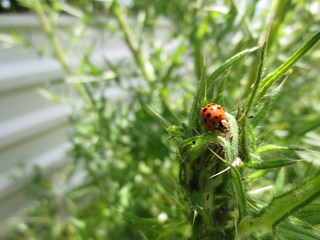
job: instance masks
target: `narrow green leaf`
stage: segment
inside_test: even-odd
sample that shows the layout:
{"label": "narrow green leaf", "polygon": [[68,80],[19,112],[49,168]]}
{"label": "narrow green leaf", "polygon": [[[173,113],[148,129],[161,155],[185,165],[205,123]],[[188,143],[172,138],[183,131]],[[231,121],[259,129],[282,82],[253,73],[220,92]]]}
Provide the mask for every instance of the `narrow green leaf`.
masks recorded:
{"label": "narrow green leaf", "polygon": [[285,159],[280,159],[278,160],[274,160],[260,161],[262,162],[255,161],[247,162],[245,165],[246,167],[256,169],[265,169],[278,168],[294,164],[297,161]]}
{"label": "narrow green leaf", "polygon": [[278,87],[271,91],[271,92],[266,98],[259,108],[251,121],[251,123],[252,127],[256,127],[261,122],[272,107],[276,101],[276,100],[280,93],[284,82],[286,80],[283,80],[283,81]]}
{"label": "narrow green leaf", "polygon": [[231,165],[228,166],[230,166],[233,180],[233,184],[236,196],[236,202],[238,206],[239,212],[239,220],[241,221],[247,214],[247,202],[245,190],[240,172],[239,171],[237,168]]}
{"label": "narrow green leaf", "polygon": [[143,231],[153,235],[153,236],[157,236],[159,234],[163,231],[163,225],[157,219],[151,218],[145,218],[139,217],[133,214],[127,212],[123,212],[125,213],[122,213],[124,219],[127,224],[134,229]]}
{"label": "narrow green leaf", "polygon": [[217,90],[216,93],[217,93],[216,98],[215,96],[212,102],[217,103],[218,103],[223,106],[224,105],[223,94],[225,91],[226,82],[227,82],[229,75],[230,69],[228,69],[225,74],[225,75],[222,79],[218,84]]}
{"label": "narrow green leaf", "polygon": [[303,46],[296,52],[278,68],[272,73],[270,74],[264,79],[262,84],[261,89],[258,95],[257,100],[258,101],[264,96],[269,88],[283,75],[298,61],[317,43],[320,38],[320,32],[318,32]]}
{"label": "narrow green leaf", "polygon": [[168,128],[167,129],[168,132],[171,136],[176,137],[184,137],[186,136],[186,132],[184,127],[183,126],[179,126],[173,125]]}
{"label": "narrow green leaf", "polygon": [[172,126],[172,124],[164,118],[154,110],[150,107],[152,106],[146,105],[146,109],[159,119],[159,120],[164,128],[167,130],[168,128]]}
{"label": "narrow green leaf", "polygon": [[240,119],[239,120],[239,125],[241,126],[245,124],[249,113],[250,113],[252,106],[253,106],[257,91],[258,91],[263,75],[264,63],[265,58],[265,54],[267,43],[265,42],[262,48],[260,58],[260,62],[259,64],[256,78],[252,88],[250,96],[244,108],[244,111]]}
{"label": "narrow green leaf", "polygon": [[249,218],[245,219],[239,224],[238,229],[238,236],[242,239],[244,239],[258,228],[261,231],[271,231],[273,225],[283,219],[291,213],[306,205],[307,203],[320,194],[320,175],[319,175],[303,183],[294,189],[274,199],[267,207],[263,209],[258,217],[254,218]]}
{"label": "narrow green leaf", "polygon": [[39,94],[50,101],[55,102],[61,104],[65,104],[69,103],[70,100],[69,99],[62,96],[60,96],[43,88],[40,88],[38,91]]}
{"label": "narrow green leaf", "polygon": [[202,106],[204,99],[205,101],[206,95],[206,88],[207,84],[205,74],[206,70],[206,66],[204,64],[203,69],[203,74],[199,84],[198,87],[190,112],[189,123],[189,128],[190,126],[189,132],[189,136],[192,136],[193,134],[194,129],[198,129],[200,128],[199,123],[200,109]]}
{"label": "narrow green leaf", "polygon": [[256,179],[258,179],[270,172],[270,170],[258,170],[256,171],[248,176],[247,176],[245,180],[246,180],[247,183],[249,183]]}
{"label": "narrow green leaf", "polygon": [[250,49],[247,49],[238,53],[229,59],[222,65],[209,75],[208,80],[207,78],[208,84],[208,88],[214,84],[218,77],[226,71],[234,64],[242,58],[250,53],[251,53],[260,48],[258,47],[254,47]]}

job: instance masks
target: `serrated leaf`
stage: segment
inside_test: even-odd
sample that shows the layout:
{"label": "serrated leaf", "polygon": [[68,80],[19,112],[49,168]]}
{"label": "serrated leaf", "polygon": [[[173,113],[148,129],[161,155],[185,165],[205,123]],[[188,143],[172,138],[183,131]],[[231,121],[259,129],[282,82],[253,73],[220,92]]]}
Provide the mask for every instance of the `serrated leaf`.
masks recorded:
{"label": "serrated leaf", "polygon": [[305,223],[302,221],[294,219],[287,219],[287,220],[279,224],[276,228],[276,234],[275,234],[277,239],[286,240],[292,240],[290,239],[299,240],[319,240],[320,238],[320,231],[316,232],[308,230],[310,229],[309,224]]}
{"label": "serrated leaf", "polygon": [[288,59],[278,68],[272,73],[268,75],[267,76],[263,81],[261,88],[261,89],[257,98],[257,101],[261,99],[266,93],[269,88],[283,75],[297,62],[317,43],[320,38],[320,32],[318,32],[303,46]]}

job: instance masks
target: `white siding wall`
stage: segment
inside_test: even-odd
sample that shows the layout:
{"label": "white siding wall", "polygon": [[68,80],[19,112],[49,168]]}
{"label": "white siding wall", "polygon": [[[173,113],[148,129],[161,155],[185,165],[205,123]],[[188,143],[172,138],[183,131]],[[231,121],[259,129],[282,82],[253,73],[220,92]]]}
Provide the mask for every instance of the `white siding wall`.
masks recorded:
{"label": "white siding wall", "polygon": [[[53,92],[65,95],[73,94],[69,85],[62,83],[64,74],[58,62],[52,58],[45,56],[40,56],[31,48],[28,52],[24,47],[0,48],[0,222],[4,221],[10,216],[15,215],[29,203],[31,197],[26,194],[28,190],[28,177],[32,172],[32,167],[35,163],[48,171],[55,169],[66,164],[64,153],[70,145],[66,137],[67,113],[69,107],[52,103],[43,98],[38,91],[41,86]],[[43,35],[36,19],[30,15],[0,15],[0,33],[6,33],[13,29],[33,40],[36,45],[49,45]],[[109,59],[118,60],[129,57],[129,53],[120,40],[111,36],[99,36],[101,40],[97,41],[97,33],[91,32],[86,41],[90,41],[94,35],[95,43],[101,49],[92,55],[94,60],[97,64],[102,62],[104,56]],[[70,27],[77,20],[70,18],[65,18],[59,21],[59,27]],[[18,176],[26,179],[26,181],[13,181],[11,176]],[[77,64],[76,55],[72,61],[73,66]]]}
{"label": "white siding wall", "polygon": [[[64,154],[70,145],[66,136],[68,106],[59,105],[48,101],[39,94],[39,87],[62,95],[73,96],[72,88],[63,82],[64,72],[56,60],[47,56],[40,56],[32,48],[28,51],[23,47],[2,48],[0,42],[0,223],[7,220],[11,216],[19,214],[33,199],[27,194],[29,187],[27,179],[31,175],[34,164],[38,165],[48,173],[65,166],[67,159]],[[120,38],[111,33],[92,30],[81,40],[82,45],[76,53],[85,51],[88,46],[95,45],[95,51],[92,55],[92,61],[98,66],[104,63],[104,58],[110,59],[113,63],[133,59],[127,47]],[[38,47],[49,45],[39,26],[37,19],[31,15],[4,15],[0,16],[0,33],[7,33],[13,29],[32,41]],[[169,45],[165,42],[166,29],[169,25],[165,20],[157,30],[157,40],[166,43],[169,53],[178,46],[179,40]],[[58,27],[72,30],[71,26],[77,23],[76,19],[63,17],[59,21]],[[106,92],[108,98],[115,100],[123,96],[123,91],[116,87],[111,87]],[[70,60],[73,67],[79,65],[79,56],[72,56]],[[11,176],[17,176],[27,181],[13,181]],[[46,50],[51,49],[46,46]],[[125,71],[127,66],[123,66]]]}

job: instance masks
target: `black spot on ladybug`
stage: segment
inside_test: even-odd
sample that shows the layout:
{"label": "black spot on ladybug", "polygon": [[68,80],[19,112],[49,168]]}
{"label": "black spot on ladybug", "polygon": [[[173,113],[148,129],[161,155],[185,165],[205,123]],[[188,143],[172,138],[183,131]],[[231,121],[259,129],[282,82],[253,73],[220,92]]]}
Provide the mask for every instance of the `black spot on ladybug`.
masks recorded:
{"label": "black spot on ladybug", "polygon": [[217,109],[223,109],[221,107],[217,107]]}
{"label": "black spot on ladybug", "polygon": [[222,117],[221,113],[219,116]]}
{"label": "black spot on ladybug", "polygon": [[206,115],[209,119],[211,116],[211,114],[209,113]]}
{"label": "black spot on ladybug", "polygon": [[196,141],[192,141],[192,144],[196,144]]}
{"label": "black spot on ladybug", "polygon": [[204,122],[206,123],[207,121],[208,120],[204,118]]}
{"label": "black spot on ladybug", "polygon": [[[220,117],[216,116],[214,117],[217,119]],[[220,116],[221,116],[221,115],[220,114]]]}
{"label": "black spot on ladybug", "polygon": [[206,112],[207,110],[207,108],[205,108],[204,107],[203,112]]}

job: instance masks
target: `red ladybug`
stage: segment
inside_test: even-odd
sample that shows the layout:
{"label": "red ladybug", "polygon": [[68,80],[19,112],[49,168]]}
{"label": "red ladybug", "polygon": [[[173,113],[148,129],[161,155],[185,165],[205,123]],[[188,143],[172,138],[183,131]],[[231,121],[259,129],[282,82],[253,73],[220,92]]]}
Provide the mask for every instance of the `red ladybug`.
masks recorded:
{"label": "red ladybug", "polygon": [[222,132],[228,132],[229,127],[229,123],[224,119],[226,119],[226,115],[222,107],[218,104],[214,103],[210,103],[203,107],[201,111],[201,118],[202,122],[208,130],[213,132],[216,130],[218,130]]}

